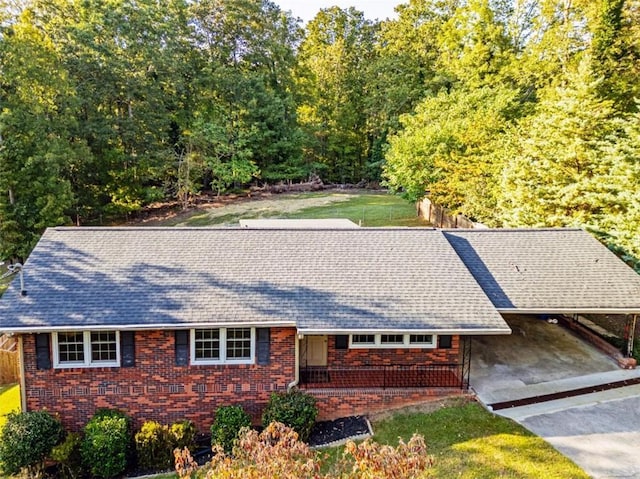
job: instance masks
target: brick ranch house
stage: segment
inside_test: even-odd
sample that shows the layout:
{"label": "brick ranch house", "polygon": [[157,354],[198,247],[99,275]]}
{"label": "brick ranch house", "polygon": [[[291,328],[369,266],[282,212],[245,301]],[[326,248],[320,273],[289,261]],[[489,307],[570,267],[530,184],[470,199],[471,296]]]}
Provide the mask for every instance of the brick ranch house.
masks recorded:
{"label": "brick ranch house", "polygon": [[385,229],[119,228],[59,228],[48,228],[24,267],[24,291],[16,278],[0,301],[0,331],[19,337],[23,410],[47,409],[59,413],[66,427],[79,430],[98,407],[121,408],[133,417],[137,426],[149,418],[167,423],[187,417],[203,430],[211,424],[214,410],[221,405],[240,404],[258,420],[271,392],[298,386],[317,396],[322,419],[419,402],[430,396],[464,392],[469,385],[469,337],[511,333],[501,314],[519,313],[640,312],[640,277],[588,234],[579,230],[485,230]]}

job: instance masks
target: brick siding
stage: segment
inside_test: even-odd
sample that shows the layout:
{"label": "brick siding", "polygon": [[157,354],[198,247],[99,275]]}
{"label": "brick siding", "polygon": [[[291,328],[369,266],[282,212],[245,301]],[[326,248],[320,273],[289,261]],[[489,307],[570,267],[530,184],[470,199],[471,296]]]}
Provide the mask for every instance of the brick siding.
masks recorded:
{"label": "brick siding", "polygon": [[304,391],[311,394],[316,398],[319,411],[318,420],[330,420],[351,415],[366,415],[398,409],[407,406],[422,404],[439,398],[468,395],[467,391],[459,388],[401,388],[395,389],[311,389]]}
{"label": "brick siding", "polygon": [[390,349],[382,348],[360,349],[335,349],[335,336],[328,336],[328,347],[327,362],[328,366],[345,366],[356,367],[360,366],[405,365],[455,363],[459,362],[459,336],[452,336],[452,347],[447,349],[434,348]]}
{"label": "brick siding", "polygon": [[[59,415],[65,427],[71,430],[80,430],[98,408],[119,408],[134,418],[134,427],[139,428],[145,420],[155,420],[166,423],[184,419],[191,419],[202,432],[211,426],[215,409],[221,405],[239,404],[252,416],[254,423],[259,423],[261,414],[271,392],[286,390],[287,385],[294,379],[296,330],[292,328],[273,328],[271,334],[270,365],[221,365],[175,366],[175,337],[173,331],[139,331],[135,333],[136,367],[51,369],[39,371],[36,366],[35,335],[24,335],[24,355],[27,410],[47,409]],[[464,393],[459,389],[435,388],[401,389],[319,389],[309,390],[318,400],[320,419],[330,419],[353,414],[364,414],[422,402],[438,397]],[[454,335],[451,349],[356,349],[336,350],[334,337],[330,335],[328,343],[328,366],[399,365],[454,363],[459,361],[459,338]]]}
{"label": "brick siding", "polygon": [[219,365],[175,366],[174,331],[139,331],[135,333],[136,367],[55,369],[41,370],[36,369],[35,335],[24,335],[25,375],[27,410],[47,409],[59,414],[64,426],[71,430],[80,430],[98,408],[118,408],[132,416],[136,429],[146,420],[156,420],[166,424],[186,418],[194,421],[199,430],[207,431],[213,420],[213,413],[218,406],[234,404],[242,405],[257,424],[271,392],[286,390],[287,385],[294,380],[296,330],[292,328],[272,328],[271,335],[270,365]]}

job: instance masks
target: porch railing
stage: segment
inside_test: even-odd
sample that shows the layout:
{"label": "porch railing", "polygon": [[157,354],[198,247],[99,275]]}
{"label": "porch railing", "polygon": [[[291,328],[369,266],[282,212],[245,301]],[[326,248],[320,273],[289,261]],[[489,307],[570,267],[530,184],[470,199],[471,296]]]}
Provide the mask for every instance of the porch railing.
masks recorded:
{"label": "porch railing", "polygon": [[468,388],[468,373],[463,363],[452,363],[450,364],[424,365],[372,365],[355,367],[313,366],[300,367],[300,384],[308,387],[325,388],[435,388],[443,387],[450,388]]}

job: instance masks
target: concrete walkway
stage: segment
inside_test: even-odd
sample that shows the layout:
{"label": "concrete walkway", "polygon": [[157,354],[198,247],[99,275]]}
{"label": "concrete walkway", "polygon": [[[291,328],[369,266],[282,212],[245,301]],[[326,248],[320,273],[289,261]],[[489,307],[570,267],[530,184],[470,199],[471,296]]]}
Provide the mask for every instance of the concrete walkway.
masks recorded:
{"label": "concrete walkway", "polygon": [[[493,403],[528,398],[640,378],[640,370],[620,370],[614,362],[557,325],[525,317],[507,319],[514,332],[508,341],[500,343],[498,337],[474,339],[472,344],[471,385],[480,400],[490,409]],[[614,389],[495,411],[499,415],[511,418],[547,441],[577,464],[594,479],[640,479],[640,385],[631,385]]]}

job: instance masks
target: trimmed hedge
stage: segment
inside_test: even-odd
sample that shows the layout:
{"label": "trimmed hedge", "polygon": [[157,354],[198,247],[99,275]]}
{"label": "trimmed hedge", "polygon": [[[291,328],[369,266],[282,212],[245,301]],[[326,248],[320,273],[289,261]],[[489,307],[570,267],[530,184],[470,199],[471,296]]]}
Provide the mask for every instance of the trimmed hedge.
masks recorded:
{"label": "trimmed hedge", "polygon": [[130,418],[120,411],[104,409],[96,412],[84,428],[84,438],[81,445],[81,451],[82,463],[93,476],[104,478],[112,478],[124,472],[127,466],[131,440]]}
{"label": "trimmed hedge", "polygon": [[316,400],[313,396],[298,390],[293,390],[283,393],[272,393],[267,406],[263,414],[262,420],[265,427],[274,422],[279,422],[293,429],[297,432],[302,441],[306,441],[310,434],[318,413],[316,404]]}
{"label": "trimmed hedge", "polygon": [[233,449],[234,444],[237,439],[242,428],[251,426],[251,419],[241,406],[222,406],[216,410],[214,423],[211,427],[211,435],[212,445],[220,445],[228,455]]}

